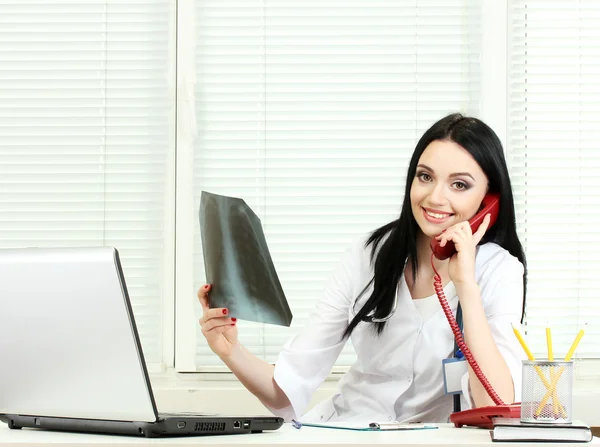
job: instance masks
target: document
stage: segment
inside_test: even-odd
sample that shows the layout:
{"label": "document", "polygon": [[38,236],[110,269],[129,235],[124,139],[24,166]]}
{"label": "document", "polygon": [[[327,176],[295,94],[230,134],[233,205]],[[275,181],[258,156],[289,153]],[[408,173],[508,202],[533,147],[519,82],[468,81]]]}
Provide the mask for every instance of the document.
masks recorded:
{"label": "document", "polygon": [[335,422],[322,424],[318,423],[303,423],[292,419],[292,424],[295,428],[299,429],[303,427],[309,427],[335,429],[362,431],[390,431],[417,430],[436,429],[439,427],[435,424],[415,423],[383,422],[360,423],[356,422]]}
{"label": "document", "polygon": [[202,191],[199,215],[206,281],[212,285],[209,302],[211,308],[221,307],[229,309],[229,316],[239,319],[290,327],[292,314],[272,261],[260,220],[243,199],[214,194]]}

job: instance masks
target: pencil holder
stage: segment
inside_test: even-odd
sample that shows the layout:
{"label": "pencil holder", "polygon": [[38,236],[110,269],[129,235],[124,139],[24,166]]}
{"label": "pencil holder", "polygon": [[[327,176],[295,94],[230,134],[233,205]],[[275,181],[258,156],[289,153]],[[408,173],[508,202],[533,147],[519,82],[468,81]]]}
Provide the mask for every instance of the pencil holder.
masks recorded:
{"label": "pencil holder", "polygon": [[570,423],[572,419],[573,373],[573,361],[557,361],[537,360],[535,361],[523,361],[522,370],[523,374],[521,408],[521,422],[547,423]]}

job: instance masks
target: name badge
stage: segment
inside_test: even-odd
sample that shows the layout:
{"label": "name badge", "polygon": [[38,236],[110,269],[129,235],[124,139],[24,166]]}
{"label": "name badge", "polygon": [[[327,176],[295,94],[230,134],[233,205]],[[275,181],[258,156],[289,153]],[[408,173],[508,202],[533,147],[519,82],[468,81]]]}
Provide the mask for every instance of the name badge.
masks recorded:
{"label": "name badge", "polygon": [[462,378],[468,371],[468,364],[465,358],[447,358],[442,360],[444,387],[445,394],[457,394],[462,392],[461,383]]}

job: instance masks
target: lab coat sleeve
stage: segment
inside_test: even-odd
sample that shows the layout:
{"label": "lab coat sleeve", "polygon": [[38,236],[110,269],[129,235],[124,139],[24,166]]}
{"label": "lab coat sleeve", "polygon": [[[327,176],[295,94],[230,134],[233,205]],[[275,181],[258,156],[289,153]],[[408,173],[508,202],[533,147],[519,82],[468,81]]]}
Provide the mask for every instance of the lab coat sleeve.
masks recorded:
{"label": "lab coat sleeve", "polygon": [[286,420],[297,418],[307,410],[312,395],[327,376],[347,341],[343,334],[349,322],[349,307],[365,284],[358,284],[362,281],[361,264],[366,252],[363,241],[346,250],[337,268],[331,276],[317,305],[310,315],[307,324],[301,332],[287,343],[280,353],[275,365],[274,378],[278,386],[284,391],[292,405],[282,409],[269,408],[270,411]]}
{"label": "lab coat sleeve", "polygon": [[[523,298],[523,279],[524,269],[522,264],[515,258],[504,252],[503,260],[498,264],[492,263],[487,270],[488,272],[479,283],[485,312],[493,338],[511,373],[514,389],[514,402],[521,402],[522,370],[522,360],[526,358],[524,353],[516,338],[512,329],[511,323],[518,323],[521,317]],[[462,402],[466,402],[470,409],[474,406],[467,373],[461,380],[463,397]]]}

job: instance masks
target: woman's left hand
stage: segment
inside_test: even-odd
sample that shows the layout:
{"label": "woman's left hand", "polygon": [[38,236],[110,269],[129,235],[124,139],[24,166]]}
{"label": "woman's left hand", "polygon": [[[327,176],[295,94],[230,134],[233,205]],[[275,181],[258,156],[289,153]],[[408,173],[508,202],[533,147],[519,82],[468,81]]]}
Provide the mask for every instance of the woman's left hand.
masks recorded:
{"label": "woman's left hand", "polygon": [[450,258],[448,269],[449,276],[453,283],[458,287],[475,283],[475,258],[477,245],[483,237],[488,228],[490,220],[490,214],[487,214],[476,232],[472,233],[471,227],[467,221],[459,223],[449,228],[440,235],[436,237],[440,242],[440,246],[445,246],[448,241],[454,242],[457,253]]}

